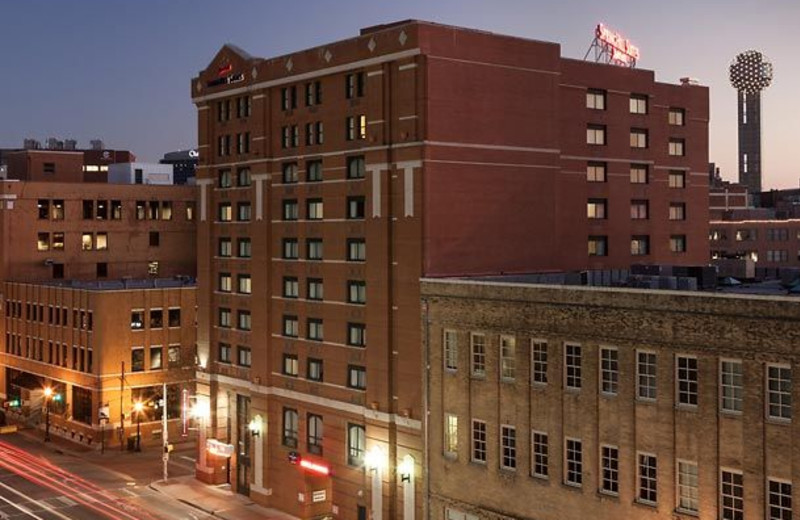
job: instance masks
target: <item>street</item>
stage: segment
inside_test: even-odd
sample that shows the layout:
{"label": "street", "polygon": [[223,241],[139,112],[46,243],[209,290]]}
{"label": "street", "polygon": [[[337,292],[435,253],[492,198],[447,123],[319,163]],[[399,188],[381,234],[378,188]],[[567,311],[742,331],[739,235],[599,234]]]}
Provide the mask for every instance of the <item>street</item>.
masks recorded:
{"label": "street", "polygon": [[[136,454],[108,449],[104,455],[92,451],[78,456],[18,433],[0,437],[0,519],[62,520],[66,519],[89,520],[117,519],[122,520],[200,520],[211,516],[171,498],[149,487],[150,482],[161,478],[161,455],[157,447]],[[191,473],[191,462],[175,460],[170,466],[170,473],[179,476]]]}

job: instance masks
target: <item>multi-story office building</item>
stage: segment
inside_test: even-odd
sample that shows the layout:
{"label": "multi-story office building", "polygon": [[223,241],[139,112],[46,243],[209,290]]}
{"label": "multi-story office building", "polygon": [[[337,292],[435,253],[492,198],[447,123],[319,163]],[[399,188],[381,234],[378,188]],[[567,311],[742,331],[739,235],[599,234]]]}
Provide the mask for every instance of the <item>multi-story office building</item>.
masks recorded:
{"label": "multi-story office building", "polygon": [[163,157],[159,162],[162,164],[168,164],[173,166],[173,182],[176,184],[186,184],[194,181],[198,160],[199,154],[196,149],[190,149],[165,153]]}
{"label": "multi-story office building", "polygon": [[641,518],[666,519],[791,518],[797,502],[793,481],[800,480],[796,442],[798,422],[793,410],[798,391],[793,385],[800,301],[784,296],[729,295],[647,290],[529,285],[449,279],[422,281],[423,341],[428,376],[424,379],[429,415],[426,431],[430,518],[451,520],[514,519],[547,520]]}
{"label": "multi-story office building", "polygon": [[199,391],[210,395],[211,436],[236,448],[231,463],[235,489],[304,519],[328,513],[344,518],[412,518],[421,511],[422,403],[419,321],[419,277],[429,275],[626,267],[633,263],[705,264],[708,260],[707,88],[655,82],[654,73],[562,58],[559,45],[410,20],[363,30],[354,38],[270,59],[255,58],[233,46],[224,46],[190,86],[199,115],[198,318]]}
{"label": "multi-story office building", "polygon": [[109,166],[116,163],[135,161],[135,157],[130,151],[118,150],[92,149],[87,150],[69,149],[49,149],[27,148],[18,150],[5,150],[0,159],[7,167],[6,176],[11,179],[26,181],[103,183],[107,181]]}
{"label": "multi-story office building", "polygon": [[[134,417],[131,404],[138,399],[154,404],[164,382],[169,385],[167,400],[170,417],[175,417],[176,395],[192,390],[195,362],[194,352],[196,299],[195,274],[195,189],[183,186],[112,185],[97,183],[24,182],[3,179],[0,183],[0,353],[0,394],[7,402],[22,400],[14,418],[34,424],[43,421],[41,408],[45,388],[50,387],[60,399],[50,402],[54,431],[96,446],[104,427],[108,443],[123,439],[111,434],[112,427],[120,428],[122,413],[129,433]],[[161,425],[149,425],[162,411],[149,405],[141,418],[147,432],[161,429]],[[98,411],[108,406],[108,426],[100,425]]]}

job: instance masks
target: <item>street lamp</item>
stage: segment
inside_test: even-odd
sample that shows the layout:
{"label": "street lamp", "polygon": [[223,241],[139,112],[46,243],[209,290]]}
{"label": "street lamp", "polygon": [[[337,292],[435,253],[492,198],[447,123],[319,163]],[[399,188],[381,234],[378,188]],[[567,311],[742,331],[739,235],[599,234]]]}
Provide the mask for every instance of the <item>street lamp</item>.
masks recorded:
{"label": "street lamp", "polygon": [[48,386],[44,388],[44,392],[46,413],[46,429],[44,441],[49,442],[51,441],[50,436],[50,401],[53,394],[52,388]]}
{"label": "street lamp", "polygon": [[141,437],[140,427],[141,419],[141,415],[144,409],[144,405],[140,399],[134,403],[134,410],[137,415],[137,423],[136,446],[136,451],[139,452],[141,451],[140,441]]}

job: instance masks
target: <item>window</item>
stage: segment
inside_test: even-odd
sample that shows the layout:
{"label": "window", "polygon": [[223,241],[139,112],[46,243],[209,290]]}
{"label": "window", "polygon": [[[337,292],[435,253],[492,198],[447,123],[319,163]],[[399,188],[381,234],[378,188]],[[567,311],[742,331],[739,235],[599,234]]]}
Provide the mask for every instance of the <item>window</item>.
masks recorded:
{"label": "window", "polygon": [[297,107],[297,90],[295,85],[290,87],[285,87],[281,89],[281,109],[285,111],[293,109]]}
{"label": "window", "polygon": [[354,156],[347,158],[347,178],[352,179],[360,179],[365,177],[365,161],[364,156]]}
{"label": "window", "polygon": [[587,217],[590,219],[605,219],[607,216],[607,199],[589,199],[587,203]]}
{"label": "window", "polygon": [[647,184],[649,180],[649,174],[647,165],[634,164],[630,168],[630,182],[633,184]]}
{"label": "window", "polygon": [[284,238],[282,242],[282,253],[284,259],[298,259],[299,255],[299,249],[298,240],[295,238]]}
{"label": "window", "polygon": [[39,199],[37,203],[38,213],[38,218],[41,220],[46,220],[50,218],[50,201],[46,199]]}
{"label": "window", "polygon": [[671,202],[669,206],[669,220],[685,220],[686,211],[686,207],[685,203],[677,202]]}
{"label": "window", "polygon": [[84,220],[90,220],[94,218],[94,201],[90,200],[82,200],[82,214]]}
{"label": "window", "polygon": [[288,408],[283,408],[283,426],[282,445],[289,447],[296,448],[298,441],[298,414],[296,410]]}
{"label": "window", "polygon": [[312,318],[308,318],[307,323],[307,339],[315,341],[323,341],[324,335],[324,325],[322,319]]}
{"label": "window", "polygon": [[587,144],[592,145],[606,145],[606,127],[603,125],[587,125],[587,135],[586,140]]}
{"label": "window", "polygon": [[485,463],[487,459],[487,427],[485,422],[483,421],[472,419],[472,461],[475,462]]}
{"label": "window", "polygon": [[219,308],[218,313],[218,323],[219,327],[226,328],[230,328],[232,325],[232,314],[230,309],[224,308]]}
{"label": "window", "polygon": [[697,464],[693,462],[679,460],[677,464],[678,504],[678,510],[692,514],[697,514],[699,510],[698,468]]}
{"label": "window", "polygon": [[367,121],[366,116],[362,114],[363,115],[351,116],[346,117],[346,140],[350,141],[355,140],[361,140],[366,139]]}
{"label": "window", "polygon": [[500,438],[501,458],[500,463],[502,469],[511,470],[516,470],[516,431],[514,426],[505,425],[501,425],[500,432]]}
{"label": "window", "polygon": [[323,450],[323,420],[321,416],[314,414],[308,414],[307,419],[307,450],[311,453],[318,455],[321,455]]}
{"label": "window", "polygon": [[607,243],[607,236],[590,236],[588,239],[588,256],[607,256],[608,252]]}
{"label": "window", "polygon": [[604,347],[600,350],[601,364],[601,393],[608,395],[617,395],[619,382],[619,366],[618,351],[616,348]]}
{"label": "window", "polygon": [[237,170],[236,183],[238,187],[246,187],[251,186],[252,180],[251,176],[251,172],[249,168],[240,168]]}
{"label": "window", "polygon": [[458,417],[455,415],[447,413],[445,414],[444,429],[445,438],[444,439],[444,453],[454,459],[457,456],[458,448]]}
{"label": "window", "polygon": [[687,248],[686,237],[685,235],[670,235],[670,251],[674,253],[681,253],[686,252]]}
{"label": "window", "polygon": [[232,247],[230,238],[219,238],[218,243],[218,255],[221,257],[230,257],[232,253]]}
{"label": "window", "polygon": [[237,117],[242,118],[249,117],[251,114],[251,98],[248,96],[244,96],[236,98],[237,110]]}
{"label": "window", "polygon": [[657,504],[657,460],[655,455],[640,453],[638,457],[638,479],[639,483],[638,500],[648,504]]}
{"label": "window", "polygon": [[321,103],[321,81],[313,81],[305,84],[305,100],[306,106],[312,106]]}
{"label": "window", "polygon": [[721,470],[720,495],[721,518],[725,520],[744,520],[743,499],[743,474],[737,471]]}
{"label": "window", "polygon": [[108,275],[108,264],[104,262],[100,262],[96,264],[96,276],[99,278],[106,278]]}
{"label": "window", "polygon": [[685,188],[685,173],[678,171],[670,171],[668,179],[668,186],[671,188]]}
{"label": "window", "polygon": [[453,330],[443,330],[443,337],[444,365],[445,369],[453,371],[457,370],[458,366],[458,350],[457,333]]}
{"label": "window", "polygon": [[181,308],[172,308],[168,310],[168,327],[173,328],[180,327],[181,323]]}
{"label": "window", "polygon": [[237,285],[238,293],[243,294],[251,294],[252,290],[251,277],[249,274],[238,274]]}
{"label": "window", "polygon": [[298,298],[299,294],[299,283],[297,277],[283,277],[283,297],[290,298]]}
{"label": "window", "polygon": [[790,420],[792,416],[792,374],[791,367],[787,365],[779,365],[771,364],[767,366],[767,379],[768,405],[767,410],[769,418],[774,419]]}
{"label": "window", "polygon": [[366,449],[366,442],[365,429],[362,425],[348,424],[348,434],[347,438],[348,446],[348,464],[352,466],[361,466],[364,461],[364,456]]}
{"label": "window", "polygon": [[565,344],[565,381],[567,389],[580,390],[582,385],[582,362],[581,358],[582,354],[580,345],[570,344]]}
{"label": "window", "polygon": [[605,110],[606,106],[606,94],[605,90],[593,89],[588,89],[586,96],[586,108],[597,110]]}
{"label": "window", "polygon": [[108,202],[104,200],[98,200],[97,203],[97,209],[96,218],[99,220],[108,220]]}
{"label": "window", "polygon": [[92,233],[84,232],[81,239],[81,249],[84,251],[91,251],[93,247],[93,237]]}
{"label": "window", "polygon": [[323,180],[322,165],[322,161],[318,160],[308,161],[306,165],[306,178],[307,182],[319,182]]}
{"label": "window", "polygon": [[637,220],[642,219],[648,219],[649,215],[649,201],[645,200],[632,200],[630,207],[630,215],[631,219]]}
{"label": "window", "polygon": [[500,337],[500,377],[504,380],[512,380],[515,378],[516,368],[516,338],[512,336],[502,335]]}
{"label": "window", "polygon": [[743,409],[743,369],[742,362],[738,360],[722,360],[720,363],[720,407],[723,412],[741,413]]}
{"label": "window", "polygon": [[366,327],[364,324],[354,323],[347,323],[347,345],[353,346],[364,347],[366,344]]}
{"label": "window", "polygon": [[150,231],[149,234],[149,246],[152,247],[158,247],[160,244],[160,233],[156,231]]}
{"label": "window", "polygon": [[648,148],[648,131],[645,129],[632,128],[630,132],[630,148]]}
{"label": "window", "polygon": [[307,202],[306,208],[307,220],[321,220],[324,218],[323,203],[322,199],[308,199]]}
{"label": "window", "polygon": [[365,76],[364,72],[359,72],[355,73],[347,74],[345,78],[345,94],[347,99],[351,99],[364,96],[364,82]]}
{"label": "window", "polygon": [[218,156],[222,157],[230,155],[230,149],[231,135],[220,135],[218,138]]}
{"label": "window", "polygon": [[631,114],[648,114],[648,98],[646,95],[636,94],[631,94],[629,105]]}
{"label": "window", "polygon": [[246,222],[251,220],[251,204],[248,202],[241,202],[237,204],[237,220],[241,222]]}
{"label": "window", "polygon": [[544,478],[548,477],[549,470],[548,466],[549,462],[548,435],[542,432],[533,431],[532,434],[532,468],[531,466],[532,475],[537,477]]}
{"label": "window", "polygon": [[163,327],[163,310],[159,309],[154,309],[150,311],[150,321],[149,326],[153,329],[159,329]]}
{"label": "window", "polygon": [[365,219],[365,198],[362,196],[347,197],[347,219]]}
{"label": "window", "polygon": [[792,520],[792,486],[791,482],[780,480],[768,479],[768,520]]}
{"label": "window", "polygon": [[681,108],[674,108],[670,107],[668,115],[668,121],[669,125],[680,126],[684,126],[685,122],[685,110]]}
{"label": "window", "polygon": [[637,351],[637,398],[644,400],[655,400],[657,396],[657,364],[657,358],[655,352],[641,351]]}
{"label": "window", "polygon": [[617,447],[613,446],[603,445],[601,448],[601,491],[607,493],[615,495],[619,493],[619,452]]}
{"label": "window", "polygon": [[299,217],[298,203],[296,199],[286,199],[282,201],[283,207],[283,220],[290,221],[297,220]]}
{"label": "window", "polygon": [[307,260],[323,260],[323,243],[322,239],[316,238],[309,238],[306,242]]}
{"label": "window", "polygon": [[347,387],[360,390],[366,390],[366,369],[360,366],[350,365],[348,368],[348,372]]}
{"label": "window", "polygon": [[219,122],[228,121],[230,118],[231,101],[229,99],[218,102],[217,107],[217,119]]}
{"label": "window", "polygon": [[237,313],[237,324],[239,330],[247,331],[251,330],[251,315],[250,311],[240,310]]}
{"label": "window", "polygon": [[531,384],[546,384],[548,381],[547,375],[548,359],[548,345],[546,341],[533,339],[531,342]]}
{"label": "window", "polygon": [[323,381],[323,362],[321,359],[317,359],[309,358],[307,361],[307,379],[320,382]]}
{"label": "window", "polygon": [[136,211],[135,215],[137,220],[146,220],[146,201],[136,201],[135,207]]}
{"label": "window", "polygon": [[353,281],[351,280],[347,282],[347,299],[348,303],[357,304],[366,304],[366,282],[362,281]]}
{"label": "window", "polygon": [[163,353],[163,349],[160,345],[155,347],[151,346],[150,349],[150,370],[159,370],[163,368],[163,359],[162,355]]}
{"label": "window", "polygon": [[[111,207],[110,205],[111,213],[111,220],[122,220],[122,202],[119,200],[111,200]],[[63,202],[62,207],[63,209]]]}
{"label": "window", "polygon": [[697,406],[697,357],[678,356],[676,360],[675,359],[678,383],[678,405]]}
{"label": "window", "polygon": [[298,168],[297,163],[285,163],[282,167],[282,177],[283,183],[297,183],[299,180]]}
{"label": "window", "polygon": [[598,162],[589,162],[587,165],[587,182],[606,182],[606,175],[607,167],[606,163]]}
{"label": "window", "polygon": [[366,244],[364,239],[347,239],[347,261],[366,261]]}
{"label": "window", "polygon": [[95,234],[94,246],[95,250],[99,251],[108,249],[108,234],[105,232],[99,232]]}
{"label": "window", "polygon": [[237,241],[238,258],[251,258],[251,238],[239,238]]}
{"label": "window", "polygon": [[631,255],[638,256],[643,256],[649,254],[649,236],[633,236],[631,239],[631,245],[630,249]]}
{"label": "window", "polygon": [[565,483],[569,485],[580,487],[582,484],[582,443],[580,440],[567,438],[565,441],[565,456],[566,464]]}
{"label": "window", "polygon": [[[52,220],[64,220],[65,216],[65,208],[63,199],[56,199],[52,201],[52,212],[51,214]],[[119,210],[120,216],[116,219],[121,219],[121,205],[119,201],[112,201],[112,211],[114,203],[120,206]]]}
{"label": "window", "polygon": [[288,376],[297,377],[299,373],[299,367],[298,356],[291,354],[283,354],[282,370],[282,374]]}
{"label": "window", "polygon": [[241,133],[237,134],[237,154],[245,154],[249,153],[250,149],[250,136],[249,132],[244,132],[246,133]]}
{"label": "window", "polygon": [[307,279],[307,299],[312,300],[323,300],[324,296],[324,287],[322,279],[312,278]]}
{"label": "window", "polygon": [[221,292],[232,292],[232,278],[230,273],[219,273],[218,280],[218,290]]}
{"label": "window", "polygon": [[140,310],[135,310],[131,312],[131,330],[144,330],[144,311]]}
{"label": "window", "polygon": [[670,156],[685,156],[685,139],[670,138],[668,146],[668,152]]}
{"label": "window", "polygon": [[172,367],[180,365],[181,361],[181,345],[170,345],[168,348],[168,364]]}
{"label": "window", "polygon": [[[143,347],[132,348],[131,367],[131,372],[139,372],[144,371],[145,359],[145,352]],[[66,362],[66,355],[63,355],[64,362]]]}
{"label": "window", "polygon": [[485,335],[477,333],[470,333],[471,357],[471,372],[474,377],[485,377],[486,373],[486,350]]}
{"label": "window", "polygon": [[232,207],[231,203],[220,203],[218,210],[218,218],[220,222],[232,222]]}
{"label": "window", "polygon": [[37,251],[50,251],[50,234],[46,232],[42,233],[41,232],[37,234]]}

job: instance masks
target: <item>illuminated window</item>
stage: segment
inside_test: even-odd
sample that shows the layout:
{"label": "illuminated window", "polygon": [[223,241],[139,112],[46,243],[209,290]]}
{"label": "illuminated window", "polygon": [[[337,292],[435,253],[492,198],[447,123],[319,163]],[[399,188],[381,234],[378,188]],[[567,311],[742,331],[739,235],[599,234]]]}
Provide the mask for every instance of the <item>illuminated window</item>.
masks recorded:
{"label": "illuminated window", "polygon": [[445,330],[443,333],[444,368],[448,370],[453,371],[457,370],[458,366],[458,344],[456,331],[452,330]]}
{"label": "illuminated window", "polygon": [[163,348],[160,346],[150,346],[150,370],[159,370],[163,368]]}
{"label": "illuminated window", "polygon": [[648,131],[645,129],[637,129],[635,128],[630,130],[630,148],[648,148]]}
{"label": "illuminated window", "polygon": [[669,206],[669,220],[685,220],[686,216],[686,207],[685,203],[675,202],[671,202]]}
{"label": "illuminated window", "polygon": [[631,239],[631,244],[630,249],[631,255],[638,256],[644,256],[649,254],[649,236],[633,236]]}
{"label": "illuminated window", "polygon": [[364,457],[366,449],[366,438],[364,426],[352,424],[348,424],[347,444],[348,464],[352,466],[361,466],[364,461]]}
{"label": "illuminated window", "polygon": [[[64,220],[65,217],[64,200],[57,199],[52,201],[52,211],[51,216],[53,220]],[[119,201],[112,201],[112,210],[113,208],[113,203],[116,202],[119,204]]]}
{"label": "illuminated window", "polygon": [[346,119],[346,140],[350,141],[355,140],[361,140],[366,139],[367,121],[365,115],[360,115],[356,116],[348,116]]}
{"label": "illuminated window", "polygon": [[500,379],[507,381],[513,381],[516,373],[516,339],[514,336],[502,335],[500,337]]}
{"label": "illuminated window", "polygon": [[655,455],[640,453],[638,457],[639,462],[638,467],[638,477],[639,483],[638,500],[649,505],[655,505],[657,502],[657,459]]}
{"label": "illuminated window", "polygon": [[630,182],[633,184],[648,184],[649,180],[648,169],[647,165],[636,164],[632,164],[630,168]]}
{"label": "illuminated window", "polygon": [[598,110],[605,110],[606,106],[606,91],[597,89],[588,89],[586,96],[586,108]]}
{"label": "illuminated window", "polygon": [[632,94],[630,98],[629,105],[629,110],[631,114],[648,114],[648,98],[646,95],[636,94]]}
{"label": "illuminated window", "polygon": [[237,281],[238,283],[238,292],[241,294],[251,294],[252,290],[251,280],[251,276],[248,274],[240,274]]}
{"label": "illuminated window", "polygon": [[685,139],[669,138],[668,152],[670,156],[685,156]]}
{"label": "illuminated window", "polygon": [[445,434],[444,443],[444,449],[445,455],[456,459],[458,450],[458,417],[455,415],[447,413],[445,414],[444,429]]}
{"label": "illuminated window", "polygon": [[643,400],[654,401],[657,396],[657,360],[655,352],[643,351],[637,351],[637,370],[636,374],[637,380],[637,398]]}
{"label": "illuminated window", "polygon": [[93,237],[92,233],[85,232],[82,233],[81,246],[82,250],[87,251],[91,251],[93,247]]}
{"label": "illuminated window", "polygon": [[218,279],[218,290],[221,292],[231,292],[232,288],[232,278],[230,273],[220,273]]}
{"label": "illuminated window", "polygon": [[587,217],[590,219],[605,219],[607,216],[607,203],[606,199],[589,199],[587,203]]}
{"label": "illuminated window", "polygon": [[308,199],[306,205],[307,220],[322,220],[324,217],[324,210],[323,201],[320,199]]}
{"label": "illuminated window", "polygon": [[52,242],[51,246],[53,250],[57,250],[62,251],[64,250],[64,232],[54,232],[52,235]]}
{"label": "illuminated window", "polygon": [[541,478],[547,478],[549,471],[549,457],[548,434],[541,432],[533,431],[531,440],[532,444],[532,475]]}
{"label": "illuminated window", "polygon": [[648,219],[649,215],[649,202],[646,200],[632,200],[630,206],[630,217],[635,220]]}
{"label": "illuminated window", "polygon": [[670,251],[676,253],[681,253],[686,252],[687,248],[686,237],[685,235],[670,235]]}
{"label": "illuminated window", "polygon": [[131,330],[144,330],[144,310],[135,310],[131,312]]}
{"label": "illuminated window", "polygon": [[228,202],[225,203],[220,203],[218,209],[218,218],[220,222],[232,222],[232,204]]}
{"label": "illuminated window", "polygon": [[685,188],[685,173],[680,171],[670,171],[668,179],[668,186],[671,188]]}
{"label": "illuminated window", "polygon": [[500,430],[500,446],[501,452],[500,465],[502,469],[509,470],[516,470],[516,430],[514,426],[506,425],[501,425]]}
{"label": "illuminated window", "polygon": [[601,392],[606,395],[617,395],[619,383],[619,358],[617,348],[605,347],[600,350],[601,372]]}
{"label": "illuminated window", "polygon": [[606,236],[590,236],[588,239],[588,256],[607,256],[608,252],[607,241],[608,240]]}
{"label": "illuminated window", "polygon": [[592,145],[606,145],[606,127],[603,125],[588,125],[587,127],[586,136],[587,134],[586,140],[587,144]]}
{"label": "illuminated window", "polygon": [[679,126],[683,126],[685,123],[685,110],[681,108],[670,108],[668,115],[668,121],[670,125]]}
{"label": "illuminated window", "polygon": [[288,376],[297,377],[299,373],[299,364],[298,359],[296,355],[288,354],[284,354],[283,357],[282,374]]}
{"label": "illuminated window", "polygon": [[104,232],[98,232],[95,236],[95,250],[108,250],[108,234]]}
{"label": "illuminated window", "polygon": [[37,233],[37,251],[50,251],[50,234],[45,232],[46,233]]}
{"label": "illuminated window", "polygon": [[692,514],[697,514],[699,510],[698,467],[697,463],[693,462],[679,460],[677,464],[678,504],[678,510]]}
{"label": "illuminated window", "polygon": [[601,491],[609,494],[616,495],[619,491],[619,451],[616,446],[604,445],[601,448]]}

